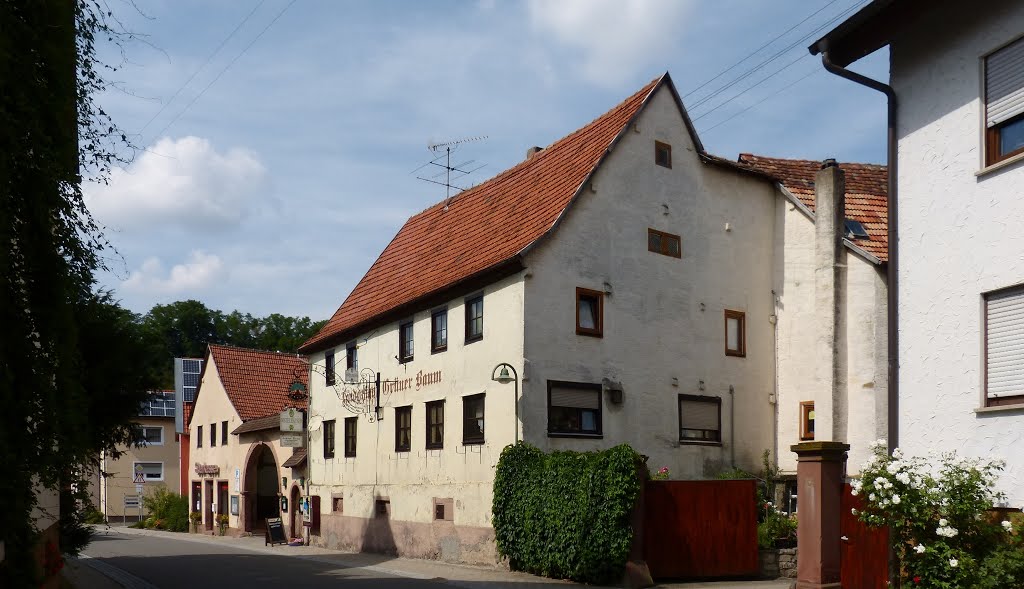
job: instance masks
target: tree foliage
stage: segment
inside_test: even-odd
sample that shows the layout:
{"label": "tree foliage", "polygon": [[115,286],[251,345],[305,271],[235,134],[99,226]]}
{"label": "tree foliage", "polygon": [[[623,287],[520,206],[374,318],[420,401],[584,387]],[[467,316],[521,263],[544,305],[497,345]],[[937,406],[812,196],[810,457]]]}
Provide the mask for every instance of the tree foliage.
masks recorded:
{"label": "tree foliage", "polygon": [[599,584],[620,581],[634,537],[630,517],[637,503],[640,489],[639,475],[642,459],[629,445],[622,445],[600,452],[558,452],[547,454],[528,444],[521,442],[504,448],[496,469],[493,494],[492,519],[499,553],[508,558],[511,568],[554,577]]}

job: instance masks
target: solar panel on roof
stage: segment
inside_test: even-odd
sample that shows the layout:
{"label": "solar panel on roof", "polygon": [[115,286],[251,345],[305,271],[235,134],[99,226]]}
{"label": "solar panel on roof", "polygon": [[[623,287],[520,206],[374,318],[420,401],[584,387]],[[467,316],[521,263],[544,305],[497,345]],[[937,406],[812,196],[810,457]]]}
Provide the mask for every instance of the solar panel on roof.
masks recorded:
{"label": "solar panel on roof", "polygon": [[845,219],[845,237],[849,239],[868,238],[870,237],[866,230],[860,222],[855,220]]}

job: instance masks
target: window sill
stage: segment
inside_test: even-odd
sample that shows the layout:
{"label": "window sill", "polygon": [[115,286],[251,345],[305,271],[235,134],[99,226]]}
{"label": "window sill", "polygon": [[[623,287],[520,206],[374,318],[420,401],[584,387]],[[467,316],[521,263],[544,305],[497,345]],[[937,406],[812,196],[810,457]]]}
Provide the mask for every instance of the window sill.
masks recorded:
{"label": "window sill", "polygon": [[482,440],[464,440],[462,443],[463,446],[477,446],[484,445],[485,441],[481,439]]}
{"label": "window sill", "polygon": [[981,407],[974,409],[975,413],[980,415],[1006,413],[1024,413],[1024,403],[1020,403],[1018,404],[1002,405]]}
{"label": "window sill", "polygon": [[447,346],[431,350],[431,354],[435,354],[442,353],[447,351]]}
{"label": "window sill", "polygon": [[679,440],[679,446],[686,446],[690,445],[697,446],[722,447],[722,442],[718,441],[711,441],[689,440]]}
{"label": "window sill", "polygon": [[548,432],[547,436],[550,438],[573,438],[596,439],[602,439],[604,434],[598,433],[583,433],[561,432]]}
{"label": "window sill", "polygon": [[413,361],[413,357],[409,357],[407,358],[399,358],[399,364],[405,364],[409,363]]}
{"label": "window sill", "polygon": [[484,338],[483,337],[482,335],[478,335],[480,336],[468,337],[465,340],[465,345],[467,345],[475,342],[480,341]]}
{"label": "window sill", "polygon": [[603,338],[603,333],[595,331],[585,331],[577,328],[576,334],[582,336],[597,338]]}
{"label": "window sill", "polygon": [[993,164],[987,166],[975,172],[975,176],[980,178],[994,172],[1015,164],[1024,160],[1024,153],[1021,153],[1002,160]]}

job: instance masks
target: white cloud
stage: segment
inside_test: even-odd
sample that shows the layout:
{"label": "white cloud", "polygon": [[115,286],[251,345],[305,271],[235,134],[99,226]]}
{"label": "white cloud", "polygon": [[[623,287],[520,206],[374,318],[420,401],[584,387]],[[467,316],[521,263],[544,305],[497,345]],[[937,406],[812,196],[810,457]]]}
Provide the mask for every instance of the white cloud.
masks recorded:
{"label": "white cloud", "polygon": [[583,76],[599,84],[613,85],[632,76],[637,69],[652,64],[664,69],[676,59],[671,50],[678,45],[685,28],[684,17],[693,4],[693,0],[563,0],[556,2],[541,0],[530,0],[528,7],[531,24],[539,33],[553,36],[555,41],[581,52]]}
{"label": "white cloud", "polygon": [[191,251],[188,261],[174,266],[165,275],[164,266],[159,258],[152,257],[145,260],[139,270],[133,272],[123,284],[125,290],[157,295],[168,295],[202,290],[211,286],[226,274],[224,265],[218,255],[208,254],[200,250]]}
{"label": "white cloud", "polygon": [[253,208],[264,193],[267,177],[266,169],[253,152],[242,149],[231,149],[223,153],[219,152],[204,138],[189,136],[175,140],[165,137],[138,156],[129,169],[113,169],[107,185],[93,185],[86,193],[86,203],[100,222],[119,228],[140,227],[157,223],[208,228],[212,226],[237,225]]}

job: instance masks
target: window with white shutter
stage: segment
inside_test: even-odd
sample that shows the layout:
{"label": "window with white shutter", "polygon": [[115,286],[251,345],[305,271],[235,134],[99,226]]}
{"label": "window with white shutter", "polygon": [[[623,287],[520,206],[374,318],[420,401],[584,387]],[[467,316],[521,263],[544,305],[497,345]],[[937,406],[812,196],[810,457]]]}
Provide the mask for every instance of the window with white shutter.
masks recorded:
{"label": "window with white shutter", "polygon": [[721,398],[691,395],[679,395],[678,400],[679,422],[679,443],[721,443]]}
{"label": "window with white shutter", "polygon": [[548,415],[549,419],[548,428],[549,436],[598,436],[602,434],[601,384],[548,381]]}
{"label": "window with white shutter", "polygon": [[1024,286],[985,295],[985,387],[988,406],[1015,403],[1024,403]]}
{"label": "window with white shutter", "polygon": [[1013,156],[1024,153],[1024,39],[1019,39],[987,55],[984,60],[985,82],[986,165],[991,165]]}

